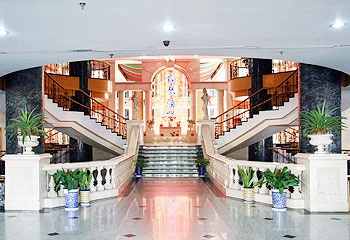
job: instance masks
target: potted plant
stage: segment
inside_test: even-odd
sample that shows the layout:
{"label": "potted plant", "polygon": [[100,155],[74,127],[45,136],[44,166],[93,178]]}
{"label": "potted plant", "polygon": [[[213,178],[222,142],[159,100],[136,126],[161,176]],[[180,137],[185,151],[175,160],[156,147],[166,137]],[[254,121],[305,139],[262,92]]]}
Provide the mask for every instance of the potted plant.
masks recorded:
{"label": "potted plant", "polygon": [[210,163],[211,162],[207,159],[201,158],[202,159],[197,159],[196,162],[198,168],[199,174],[200,177],[204,177],[206,168]]}
{"label": "potted plant", "polygon": [[24,148],[23,154],[34,154],[32,148],[39,145],[38,139],[40,138],[40,134],[47,136],[47,134],[42,128],[42,113],[34,114],[36,107],[29,112],[26,106],[21,111],[21,115],[17,118],[11,118],[10,121],[11,123],[5,128],[11,131],[9,138],[17,136],[18,140],[18,144]]}
{"label": "potted plant", "polygon": [[247,203],[253,203],[254,201],[254,183],[253,185],[254,175],[255,171],[251,168],[253,167],[242,167],[238,165],[238,173],[240,174],[242,181],[242,185],[244,189],[244,202]]}
{"label": "potted plant", "polygon": [[83,169],[83,170],[79,172],[80,176],[79,188],[80,204],[82,207],[86,207],[90,206],[90,187],[91,181],[93,176],[91,172],[85,169]]}
{"label": "potted plant", "polygon": [[188,127],[191,131],[192,130],[195,123],[195,121],[191,119],[190,119],[186,121],[188,122]]}
{"label": "potted plant", "polygon": [[142,172],[143,168],[147,166],[147,162],[143,159],[145,158],[140,157],[138,159],[137,157],[136,166],[136,177],[140,177],[142,176]]}
{"label": "potted plant", "polygon": [[291,187],[298,186],[300,182],[299,178],[293,174],[292,174],[290,170],[286,166],[281,169],[276,167],[273,172],[269,169],[263,173],[261,178],[258,183],[259,187],[260,186],[265,183],[271,188],[272,194],[272,208],[275,210],[279,210],[286,211],[286,193],[288,188]]}
{"label": "potted plant", "polygon": [[154,119],[149,119],[148,121],[147,119],[148,128],[152,130],[154,125]]}
{"label": "potted plant", "polygon": [[72,171],[70,170],[65,170],[63,169],[53,174],[53,177],[56,184],[55,187],[56,192],[58,192],[62,186],[65,194],[65,210],[70,211],[74,211],[79,209],[79,184],[81,181],[81,175],[77,169]]}
{"label": "potted plant", "polygon": [[332,138],[333,134],[329,134],[329,131],[336,132],[340,132],[346,125],[341,121],[346,118],[338,115],[334,115],[337,110],[341,109],[338,107],[334,108],[327,112],[326,112],[325,108],[326,104],[325,100],[320,108],[318,105],[317,108],[309,111],[304,111],[300,112],[300,117],[301,123],[300,127],[302,132],[304,136],[308,136],[311,140],[310,139],[310,144],[317,146],[317,150],[316,153],[326,153],[325,148],[328,145],[332,143],[331,136]]}

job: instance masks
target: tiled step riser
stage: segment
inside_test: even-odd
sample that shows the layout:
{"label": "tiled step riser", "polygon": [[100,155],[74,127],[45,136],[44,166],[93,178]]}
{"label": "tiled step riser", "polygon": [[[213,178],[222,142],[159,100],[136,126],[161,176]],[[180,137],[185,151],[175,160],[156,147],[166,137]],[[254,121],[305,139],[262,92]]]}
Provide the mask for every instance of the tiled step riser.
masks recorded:
{"label": "tiled step riser", "polygon": [[152,177],[157,178],[155,177],[159,178],[158,177],[160,178],[165,177],[172,177],[176,178],[181,177],[187,177],[191,178],[193,177],[197,178],[198,177],[198,173],[196,174],[143,174],[143,177]]}
{"label": "tiled step riser", "polygon": [[139,156],[142,156],[147,162],[147,167],[143,171],[143,177],[198,177],[198,172],[197,167],[195,162],[198,158],[198,157],[202,156],[202,152],[200,148],[196,146],[161,146],[157,147],[141,146],[139,153]]}

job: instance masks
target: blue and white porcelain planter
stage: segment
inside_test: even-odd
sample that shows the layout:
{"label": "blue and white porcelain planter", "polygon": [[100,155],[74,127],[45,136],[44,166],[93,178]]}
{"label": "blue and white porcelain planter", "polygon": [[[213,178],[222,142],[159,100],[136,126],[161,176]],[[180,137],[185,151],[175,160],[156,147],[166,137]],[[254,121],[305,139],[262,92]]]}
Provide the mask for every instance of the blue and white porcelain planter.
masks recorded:
{"label": "blue and white porcelain planter", "polygon": [[69,190],[69,191],[65,189],[64,191],[65,195],[65,210],[68,211],[75,211],[79,210],[79,189],[75,189]]}
{"label": "blue and white porcelain planter", "polygon": [[278,189],[272,189],[272,206],[273,210],[282,211],[286,211],[287,207],[286,202],[287,198],[286,197],[287,189],[284,190],[282,194],[281,195]]}
{"label": "blue and white porcelain planter", "polygon": [[142,172],[143,168],[142,167],[138,167],[137,165],[136,170],[136,177],[142,177]]}
{"label": "blue and white porcelain planter", "polygon": [[204,177],[205,176],[205,172],[206,170],[204,166],[199,166],[198,169],[199,173],[199,177]]}

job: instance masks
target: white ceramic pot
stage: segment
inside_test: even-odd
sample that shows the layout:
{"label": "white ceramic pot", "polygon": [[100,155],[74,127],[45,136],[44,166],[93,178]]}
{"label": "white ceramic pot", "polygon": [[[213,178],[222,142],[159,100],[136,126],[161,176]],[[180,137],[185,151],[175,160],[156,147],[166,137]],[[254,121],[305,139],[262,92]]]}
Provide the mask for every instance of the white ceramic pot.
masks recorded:
{"label": "white ceramic pot", "polygon": [[32,150],[33,147],[35,147],[39,145],[39,141],[37,140],[41,137],[39,136],[26,136],[24,139],[24,143],[22,140],[22,136],[18,136],[18,142],[19,146],[23,147],[24,149],[23,154],[34,154],[34,152]]}
{"label": "white ceramic pot", "polygon": [[309,143],[312,145],[317,146],[317,152],[316,150],[315,154],[323,154],[328,153],[328,150],[325,148],[333,142],[331,138],[334,135],[332,134],[311,134],[307,136],[311,139],[310,140]]}

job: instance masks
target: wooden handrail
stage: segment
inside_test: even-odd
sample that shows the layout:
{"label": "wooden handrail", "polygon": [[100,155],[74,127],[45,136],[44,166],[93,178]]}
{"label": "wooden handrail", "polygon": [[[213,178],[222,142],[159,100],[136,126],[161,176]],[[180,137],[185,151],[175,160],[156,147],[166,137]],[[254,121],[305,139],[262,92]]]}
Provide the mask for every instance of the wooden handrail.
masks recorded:
{"label": "wooden handrail", "polygon": [[223,113],[214,118],[215,120],[215,135],[217,139],[219,135],[224,135],[224,132],[236,127],[249,119],[254,111],[259,111],[260,107],[266,104],[269,104],[277,108],[280,106],[291,97],[298,91],[298,70],[296,70],[284,80],[273,89],[273,94],[269,98],[257,103],[253,106],[251,106],[251,99],[261,92],[266,90],[266,88],[262,88],[255,92],[249,96],[244,100]]}
{"label": "wooden handrail", "polygon": [[[127,131],[126,123],[126,119],[111,109],[105,106],[88,95],[88,94],[81,90],[72,90],[66,89],[56,81],[53,77],[46,73],[45,72],[44,78],[45,94],[56,103],[61,107],[62,107],[66,110],[71,110],[72,104],[76,104],[83,109],[85,113],[89,113],[90,117],[96,120],[97,122],[111,130],[126,139],[126,129]],[[90,100],[90,106],[87,106],[73,99],[77,92],[82,94]],[[97,109],[91,108],[94,103],[97,107]]]}

